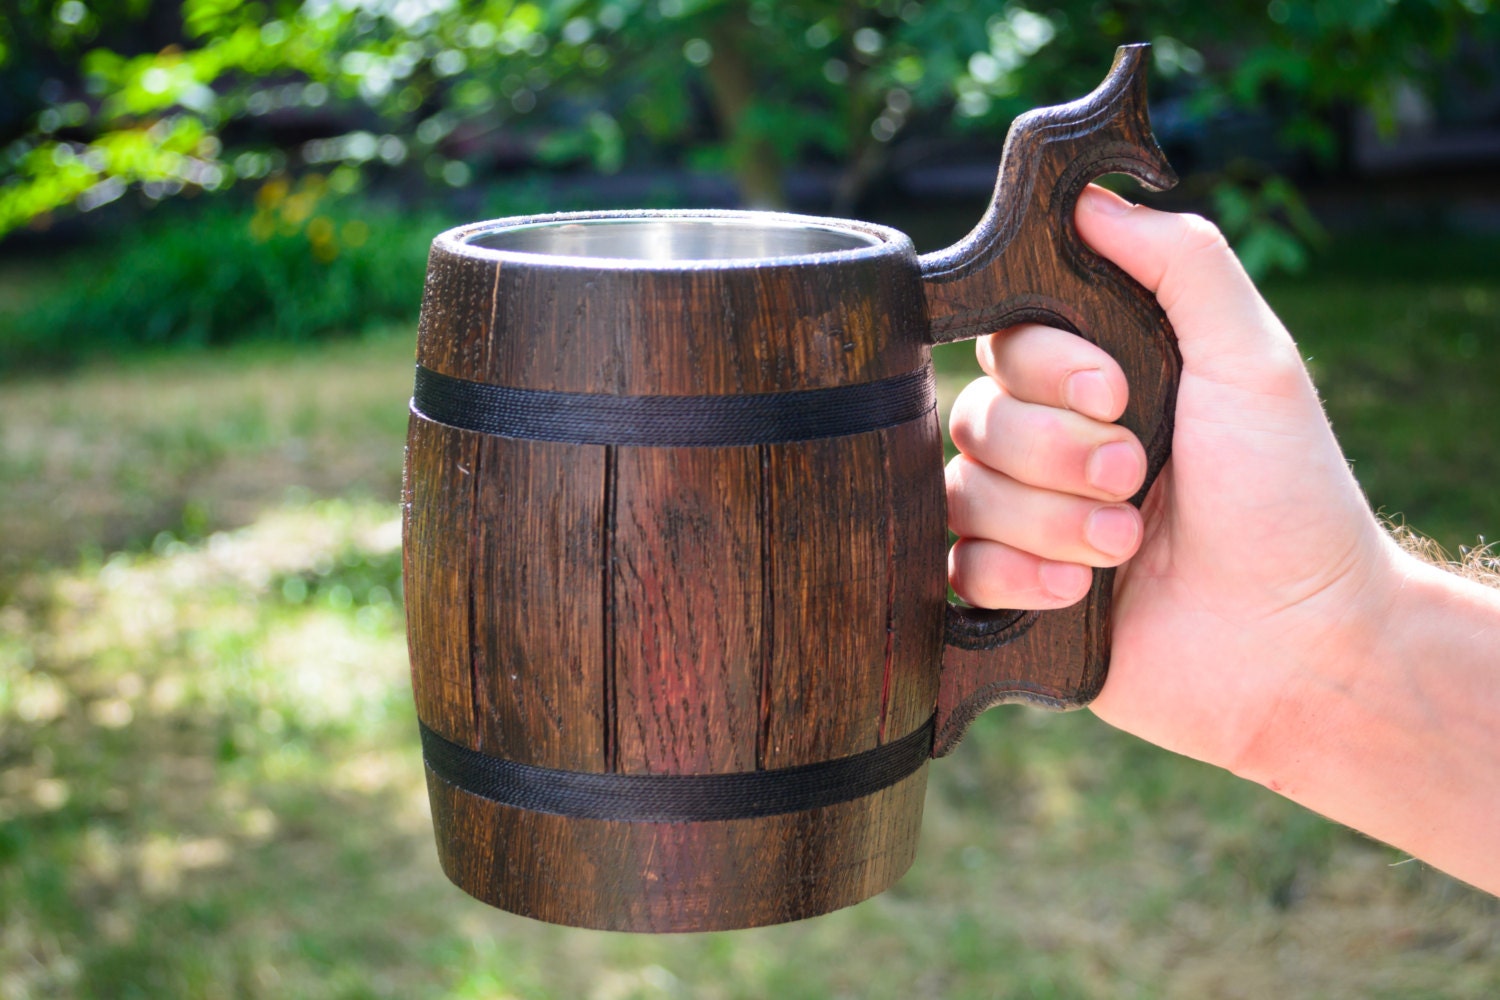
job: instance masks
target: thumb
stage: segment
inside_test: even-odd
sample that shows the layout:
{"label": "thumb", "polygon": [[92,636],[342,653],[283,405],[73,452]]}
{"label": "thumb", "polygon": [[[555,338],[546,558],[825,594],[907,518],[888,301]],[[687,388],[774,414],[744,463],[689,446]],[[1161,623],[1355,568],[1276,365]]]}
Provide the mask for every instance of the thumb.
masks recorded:
{"label": "thumb", "polygon": [[1155,294],[1177,333],[1185,365],[1191,371],[1219,381],[1242,383],[1271,359],[1301,364],[1289,334],[1265,303],[1217,227],[1200,216],[1166,213],[1135,205],[1098,186],[1090,185],[1079,198],[1074,220],[1081,236],[1089,245]]}

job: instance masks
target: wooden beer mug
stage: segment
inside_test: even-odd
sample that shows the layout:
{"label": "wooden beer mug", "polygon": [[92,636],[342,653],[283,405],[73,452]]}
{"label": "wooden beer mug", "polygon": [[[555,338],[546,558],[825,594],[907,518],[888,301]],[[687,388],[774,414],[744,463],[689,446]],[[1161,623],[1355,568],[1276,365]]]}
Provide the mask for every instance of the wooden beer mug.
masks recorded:
{"label": "wooden beer mug", "polygon": [[1020,117],[1009,133],[993,203],[973,234],[949,249],[919,258],[906,235],[876,224],[768,213],[691,211],[566,214],[479,222],[440,234],[432,248],[420,324],[404,487],[404,572],[412,672],[440,859],[447,876],[473,896],[506,910],[566,925],[633,931],[694,931],[755,926],[818,915],[880,893],[905,872],[915,855],[929,758],[947,753],[980,710],[1008,700],[1065,708],[1088,703],[1105,679],[1112,570],[1097,570],[1086,602],[1056,613],[980,612],[946,602],[943,455],[929,347],[1033,320],[1076,330],[1120,360],[1132,387],[1124,422],[1146,443],[1151,483],[1167,457],[1180,361],[1170,326],[1151,295],[1081,243],[1071,217],[1084,184],[1106,172],[1127,172],[1157,190],[1176,181],[1151,135],[1145,109],[1144,45],[1122,48],[1106,81],[1087,98]]}

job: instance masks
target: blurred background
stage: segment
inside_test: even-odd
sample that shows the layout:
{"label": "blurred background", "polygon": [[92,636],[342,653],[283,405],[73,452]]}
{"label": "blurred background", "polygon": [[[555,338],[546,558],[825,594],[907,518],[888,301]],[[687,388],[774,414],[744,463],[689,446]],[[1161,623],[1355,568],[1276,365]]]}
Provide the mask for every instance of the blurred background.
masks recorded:
{"label": "blurred background", "polygon": [[[627,0],[258,0],[6,0],[0,19],[0,997],[207,997],[1491,997],[1500,994],[1500,908],[1494,899],[1240,781],[1113,732],[1086,713],[989,712],[956,755],[934,767],[919,861],[896,889],[854,908],[793,926],[727,934],[649,938],[553,928],[492,911],[446,884],[434,856],[406,669],[396,511],[415,322],[428,241],[440,229],[482,217],[594,207],[773,207],[889,222],[932,251],[966,233],[988,202],[1007,124],[1019,111],[1080,96],[1102,80],[1117,43],[1152,41],[1152,120],[1184,183],[1152,203],[1209,214],[1222,226],[1302,345],[1355,471],[1377,508],[1463,556],[1500,528],[1500,17],[1487,0],[1278,0],[1222,3]],[[938,356],[946,401],[975,371],[962,346]]]}

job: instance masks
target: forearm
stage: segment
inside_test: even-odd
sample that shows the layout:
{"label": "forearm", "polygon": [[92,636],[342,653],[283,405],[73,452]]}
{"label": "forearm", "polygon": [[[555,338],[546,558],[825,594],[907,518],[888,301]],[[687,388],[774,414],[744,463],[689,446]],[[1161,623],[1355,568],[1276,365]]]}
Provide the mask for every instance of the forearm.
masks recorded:
{"label": "forearm", "polygon": [[1300,663],[1254,752],[1236,767],[1237,772],[1329,817],[1363,831],[1490,892],[1500,893],[1500,634],[1500,591],[1432,566],[1408,554],[1392,552],[1390,586],[1363,614],[1350,614],[1349,632],[1338,653]]}

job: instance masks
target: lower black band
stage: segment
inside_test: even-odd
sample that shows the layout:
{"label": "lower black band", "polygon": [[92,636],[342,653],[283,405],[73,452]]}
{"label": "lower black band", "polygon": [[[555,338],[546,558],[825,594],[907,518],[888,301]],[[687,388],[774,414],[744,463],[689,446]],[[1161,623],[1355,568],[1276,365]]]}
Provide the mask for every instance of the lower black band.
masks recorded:
{"label": "lower black band", "polygon": [[755,818],[801,811],[860,798],[890,786],[916,772],[931,755],[934,725],[930,719],[923,727],[895,741],[852,756],[800,766],[764,771],[698,775],[671,775],[592,773],[554,769],[498,758],[452,743],[422,723],[421,736],[426,764],[440,778],[463,791],[512,807],[576,818],[641,822],[691,822]]}
{"label": "lower black band", "polygon": [[589,444],[673,447],[714,447],[759,445],[847,435],[894,426],[926,415],[936,407],[934,375],[930,366],[879,381],[816,389],[771,393],[683,396],[634,396],[546,391],[493,385],[452,377],[418,365],[411,407],[421,416],[462,429],[514,438]]}

